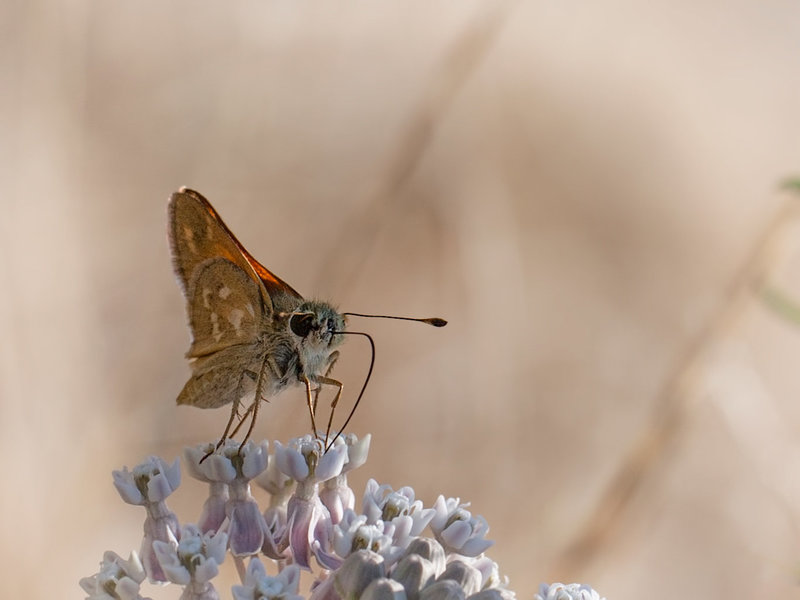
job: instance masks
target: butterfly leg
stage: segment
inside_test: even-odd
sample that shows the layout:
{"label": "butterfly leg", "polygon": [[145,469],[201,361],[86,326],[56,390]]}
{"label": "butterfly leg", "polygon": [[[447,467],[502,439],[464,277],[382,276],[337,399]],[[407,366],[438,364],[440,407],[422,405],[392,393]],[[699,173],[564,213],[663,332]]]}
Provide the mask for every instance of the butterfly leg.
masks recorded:
{"label": "butterfly leg", "polygon": [[245,421],[250,415],[254,411],[256,403],[252,402],[245,411],[243,415],[239,416],[237,412],[237,416],[239,420],[237,424],[234,428],[230,433],[228,437],[232,438],[236,435],[241,428]]}
{"label": "butterfly leg", "polygon": [[[331,372],[340,355],[340,351],[333,351],[329,357],[328,361],[328,365],[325,371],[324,377],[327,378]],[[322,385],[318,385],[315,391],[313,403],[315,413],[318,402],[319,395],[322,389]],[[328,429],[326,432],[325,442],[327,446],[327,444],[330,427],[330,422],[329,420]]]}
{"label": "butterfly leg", "polygon": [[254,428],[257,417],[258,409],[261,402],[263,389],[266,379],[266,375],[267,369],[271,367],[270,362],[266,359],[260,371],[257,383],[253,402],[246,412],[242,420],[236,429],[237,431],[244,421],[248,413],[250,413],[250,424],[246,433],[239,446],[239,453],[242,447],[250,437]]}
{"label": "butterfly leg", "polygon": [[316,382],[321,385],[332,385],[337,387],[337,392],[332,402],[327,425],[325,437],[326,451],[335,411],[343,391],[343,383],[334,379],[326,377],[317,377]]}
{"label": "butterfly leg", "polygon": [[[257,408],[260,402],[254,399],[258,397],[256,394],[253,401],[241,416],[238,415],[239,421],[236,426],[230,434],[229,437],[235,437],[235,436],[241,428],[245,421]],[[249,370],[247,370],[243,373],[255,382],[257,386],[257,391],[260,384],[263,388],[263,385],[257,373]],[[267,359],[265,365],[271,369],[273,374],[276,372],[274,364]],[[260,398],[266,401],[269,401],[265,398]],[[242,444],[247,439],[246,437]]]}
{"label": "butterfly leg", "polygon": [[[228,437],[228,435],[234,420],[238,414],[239,405],[241,403],[238,399],[233,401],[230,416],[223,433],[221,437],[213,449],[209,450],[200,460],[199,465],[220,448]],[[238,426],[237,424],[237,429],[241,424],[241,420]]]}
{"label": "butterfly leg", "polygon": [[316,401],[319,393],[319,389],[318,387],[315,394],[312,398],[312,393],[311,382],[308,377],[304,377],[304,382],[306,389],[307,399],[307,403],[311,420],[312,432],[313,436],[318,436],[315,419],[315,412],[317,403]]}
{"label": "butterfly leg", "polygon": [[[239,409],[241,405],[241,399],[234,400],[230,416],[223,433],[213,450],[209,451],[199,462],[201,463],[223,445],[227,439],[231,438],[236,435],[248,417],[250,417],[250,425],[246,434],[239,446],[240,451],[243,444],[249,439],[254,427],[258,409],[260,403],[261,393],[265,379],[264,374],[266,367],[266,362],[258,376],[254,400],[241,416],[239,414]],[[238,422],[231,432],[233,421],[238,417]]]}
{"label": "butterfly leg", "polygon": [[[333,351],[329,357],[328,361],[328,365],[324,373],[324,377],[328,377],[332,370],[340,355],[340,351]],[[322,389],[321,385],[316,388],[314,396],[314,408],[316,412],[316,409],[319,395]]]}

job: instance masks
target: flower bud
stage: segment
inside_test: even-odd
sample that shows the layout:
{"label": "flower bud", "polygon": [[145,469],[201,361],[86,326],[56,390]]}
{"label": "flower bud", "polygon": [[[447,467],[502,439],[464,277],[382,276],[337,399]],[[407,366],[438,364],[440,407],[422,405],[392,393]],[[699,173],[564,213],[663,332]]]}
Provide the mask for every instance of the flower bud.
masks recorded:
{"label": "flower bud", "polygon": [[367,550],[360,550],[350,555],[334,575],[336,592],[344,600],[357,600],[372,581],[385,576],[384,559],[377,553]]}
{"label": "flower bud", "polygon": [[359,600],[408,600],[405,591],[402,585],[396,581],[385,578],[380,578],[372,581],[367,587],[361,595]]}

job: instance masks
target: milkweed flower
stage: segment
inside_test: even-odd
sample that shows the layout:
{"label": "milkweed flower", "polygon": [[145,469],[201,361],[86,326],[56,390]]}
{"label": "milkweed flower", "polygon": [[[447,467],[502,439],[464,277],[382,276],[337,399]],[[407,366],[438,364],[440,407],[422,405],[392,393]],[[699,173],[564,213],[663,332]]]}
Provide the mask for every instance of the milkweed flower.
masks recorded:
{"label": "milkweed flower", "polygon": [[365,549],[379,554],[386,560],[392,563],[402,550],[392,544],[394,529],[391,523],[380,521],[368,524],[366,515],[358,515],[353,511],[348,509],[343,516],[342,520],[334,527],[333,536],[333,547],[337,555],[344,559],[354,552]]}
{"label": "milkweed flower", "polygon": [[203,458],[215,449],[215,445],[209,443],[194,447],[188,447],[184,449],[184,461],[191,476],[198,480],[209,484],[209,494],[203,506],[201,514],[196,523],[202,532],[218,531],[226,519],[226,505],[230,497],[227,481],[221,481],[208,473],[208,467],[203,468]]}
{"label": "milkweed flower", "polygon": [[[266,525],[270,532],[270,539],[273,540],[274,552],[280,555],[276,543],[287,536],[288,512],[288,502],[294,491],[296,482],[277,468],[277,462],[273,456],[268,462],[267,468],[260,476],[255,479],[256,483],[270,494],[269,505],[263,514]],[[278,558],[271,553],[265,550],[265,554],[273,558]]]}
{"label": "milkweed flower", "polygon": [[269,576],[259,558],[253,558],[248,565],[243,585],[236,585],[232,587],[232,593],[234,600],[303,600],[302,596],[297,593],[300,579],[300,569],[294,565],[289,565],[276,576]]}
{"label": "milkweed flower", "polygon": [[436,513],[435,509],[424,509],[421,501],[415,499],[415,495],[412,488],[405,486],[395,491],[388,484],[381,485],[371,478],[367,483],[362,502],[362,511],[369,523],[377,523],[381,521],[391,523],[393,527],[393,542],[401,548],[405,548],[413,538],[419,535],[433,519]]}
{"label": "milkweed flower", "polygon": [[355,505],[355,496],[353,491],[347,483],[347,473],[362,465],[366,460],[371,439],[369,434],[360,439],[353,434],[348,434],[337,437],[332,446],[344,445],[346,452],[345,462],[340,474],[323,482],[319,495],[323,504],[328,510],[332,524],[339,523],[346,509],[353,509]]}
{"label": "milkweed flower", "polygon": [[80,585],[88,595],[87,600],[145,600],[139,595],[140,585],[146,577],[144,569],[136,553],[132,552],[128,560],[124,560],[114,552],[108,551],[104,553],[99,572],[93,576],[80,579]]}
{"label": "milkweed flower", "polygon": [[459,498],[450,498],[446,499],[440,495],[437,499],[433,508],[435,512],[430,524],[436,538],[445,548],[466,556],[478,556],[490,547],[494,542],[483,538],[489,529],[488,524],[482,516],[473,516],[465,508],[470,504],[461,504]]}
{"label": "milkweed flower", "polygon": [[170,465],[158,457],[150,457],[129,471],[127,467],[112,472],[114,484],[123,500],[130,504],[143,506],[148,514],[143,525],[144,533],[140,553],[144,569],[151,582],[166,582],[167,580],[153,551],[153,541],[167,542],[172,538],[179,536],[179,523],[177,517],[166,505],[165,499],[174,492],[180,484],[180,467],[178,458]]}
{"label": "milkweed flower", "polygon": [[[371,437],[341,436],[326,447],[322,440],[306,435],[285,443],[275,442],[270,456],[268,443],[227,443],[205,458],[214,445],[206,444],[186,449],[183,457],[191,476],[209,486],[198,524],[181,525],[164,501],[181,485],[179,464],[152,457],[130,470],[126,468],[113,472],[114,484],[125,502],[145,507],[147,513],[140,555],[133,552],[127,562],[112,552],[106,553],[99,573],[79,581],[89,600],[143,600],[139,589],[146,578],[155,583],[171,583],[182,587],[182,600],[214,600],[221,596],[213,583],[228,553],[237,567],[241,581],[230,589],[234,600],[460,600],[516,600],[497,564],[485,554],[493,542],[484,538],[489,529],[485,519],[468,511],[469,504],[442,495],[428,508],[407,485],[396,489],[370,478],[359,503],[346,477],[365,462]],[[532,600],[602,600],[589,586],[577,584],[542,585]],[[265,508],[252,493],[250,482],[254,481],[270,496]],[[300,590],[301,570],[308,571],[310,584],[305,593]]]}
{"label": "milkweed flower", "polygon": [[331,522],[329,513],[320,499],[318,493],[318,484],[340,475],[347,457],[347,448],[345,444],[335,444],[326,451],[324,443],[321,439],[307,435],[292,440],[285,446],[275,442],[275,458],[279,470],[296,481],[296,487],[287,504],[287,525],[283,543],[278,547],[289,546],[295,563],[305,569],[310,568],[310,559],[315,548],[329,543]]}
{"label": "milkweed flower", "polygon": [[568,584],[557,583],[549,584],[542,583],[537,594],[534,595],[534,600],[605,600],[605,598],[601,598],[598,593],[589,586],[585,584],[572,583]]}
{"label": "milkweed flower", "polygon": [[297,482],[295,496],[305,498],[315,494],[317,484],[335,477],[341,473],[347,459],[347,446],[343,444],[335,444],[327,452],[323,440],[310,435],[306,435],[292,440],[285,446],[275,441],[275,458],[279,470]]}
{"label": "milkweed flower", "polygon": [[203,533],[197,526],[189,524],[182,528],[180,542],[174,536],[167,542],[158,540],[153,543],[153,548],[168,581],[185,586],[181,600],[215,600],[219,597],[211,581],[218,573],[220,564],[224,561],[228,541],[226,533]]}
{"label": "milkweed flower", "polygon": [[481,576],[481,583],[480,590],[486,590],[490,589],[497,590],[504,589],[508,584],[508,579],[500,576],[498,564],[485,555],[477,557],[462,557],[464,561],[477,569]]}
{"label": "milkweed flower", "polygon": [[[187,449],[185,453],[192,474],[202,481],[226,486],[228,490],[228,497],[224,505],[227,524],[219,523],[217,529],[223,527],[227,533],[231,552],[236,556],[249,556],[259,553],[264,546],[275,558],[280,556],[274,546],[270,531],[258,505],[250,492],[250,481],[262,473],[268,467],[268,442],[257,444],[249,441],[242,445],[229,439],[216,453],[207,456],[208,447],[203,445]],[[224,496],[220,494],[213,507],[214,515],[213,520],[204,513],[205,520],[201,520],[201,529],[208,532],[210,524],[218,522],[220,517],[218,504]],[[212,492],[219,488],[212,487]]]}

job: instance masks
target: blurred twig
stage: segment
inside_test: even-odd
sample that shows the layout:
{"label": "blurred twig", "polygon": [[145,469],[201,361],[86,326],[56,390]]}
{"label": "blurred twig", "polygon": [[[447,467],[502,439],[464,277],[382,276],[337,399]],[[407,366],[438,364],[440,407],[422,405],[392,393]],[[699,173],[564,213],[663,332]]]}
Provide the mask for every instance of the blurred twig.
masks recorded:
{"label": "blurred twig", "polygon": [[[800,325],[800,303],[791,298],[782,290],[770,284],[766,280],[754,282],[754,289],[764,304],[776,314],[794,325]],[[781,188],[800,195],[800,178],[788,178],[781,184]]]}
{"label": "blurred twig", "polygon": [[775,313],[792,324],[800,326],[800,305],[779,289],[770,285],[764,284],[757,291],[762,301]]}
{"label": "blurred twig", "polygon": [[[460,33],[442,58],[440,66],[434,71],[429,88],[409,117],[408,124],[392,155],[388,160],[376,188],[369,195],[371,200],[364,211],[358,213],[349,224],[341,228],[339,236],[329,252],[320,272],[324,273],[342,289],[349,287],[369,255],[380,231],[379,223],[388,221],[385,212],[417,170],[433,138],[437,126],[452,104],[454,99],[495,42],[515,3],[510,0],[506,2],[491,3],[480,9],[480,14],[474,16],[464,31]],[[351,244],[357,233],[358,245]]]}
{"label": "blurred twig", "polygon": [[792,178],[787,178],[782,184],[782,188],[796,193],[800,193],[800,177],[796,177]]}
{"label": "blurred twig", "polygon": [[642,485],[646,477],[652,473],[679,431],[686,413],[686,408],[703,362],[708,353],[731,327],[745,307],[755,285],[759,286],[774,263],[774,249],[783,229],[798,213],[798,199],[793,197],[785,201],[756,242],[708,321],[679,358],[657,399],[650,422],[633,445],[581,530],[556,560],[550,571],[555,579],[572,577],[584,569],[608,541],[619,525],[623,514]]}

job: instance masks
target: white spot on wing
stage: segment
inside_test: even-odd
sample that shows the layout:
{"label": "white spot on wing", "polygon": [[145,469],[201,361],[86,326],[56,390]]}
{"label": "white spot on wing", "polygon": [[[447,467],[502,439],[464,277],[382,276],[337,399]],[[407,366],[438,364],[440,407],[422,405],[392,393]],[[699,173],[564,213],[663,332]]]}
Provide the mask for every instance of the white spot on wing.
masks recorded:
{"label": "white spot on wing", "polygon": [[248,302],[245,307],[250,316],[253,317],[255,316],[254,308],[252,304]]}
{"label": "white spot on wing", "polygon": [[240,309],[233,308],[235,309],[231,309],[228,315],[228,320],[234,328],[236,335],[241,335],[241,323],[245,313]]}
{"label": "white spot on wing", "polygon": [[231,294],[231,289],[226,286],[224,286],[220,288],[218,293],[220,298],[225,299]]}
{"label": "white spot on wing", "polygon": [[211,308],[210,297],[212,293],[210,289],[206,288],[203,288],[202,296],[203,298],[203,305],[206,309],[210,309]]}
{"label": "white spot on wing", "polygon": [[210,314],[210,318],[212,325],[212,336],[214,337],[215,341],[219,342],[223,334],[219,326],[219,318],[217,314],[213,312]]}
{"label": "white spot on wing", "polygon": [[185,225],[183,228],[183,236],[187,246],[194,255],[198,253],[197,247],[194,241],[194,232],[190,227]]}

